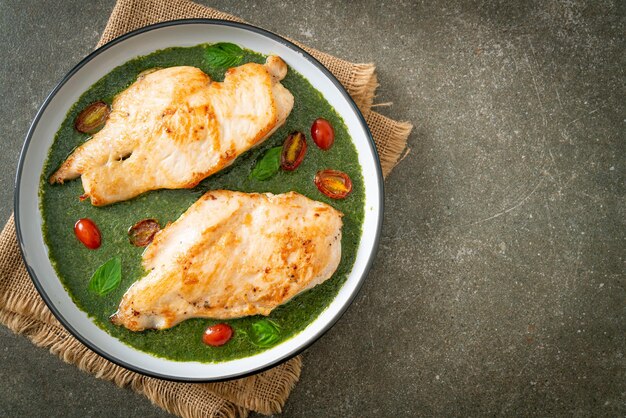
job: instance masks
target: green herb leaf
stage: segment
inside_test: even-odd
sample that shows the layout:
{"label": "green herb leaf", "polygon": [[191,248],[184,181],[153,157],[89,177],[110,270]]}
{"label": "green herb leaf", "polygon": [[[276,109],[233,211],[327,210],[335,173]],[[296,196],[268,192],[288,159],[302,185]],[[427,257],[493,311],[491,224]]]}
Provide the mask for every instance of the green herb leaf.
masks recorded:
{"label": "green herb leaf", "polygon": [[252,324],[249,336],[253,344],[259,347],[264,347],[262,348],[273,346],[280,338],[280,327],[274,322],[268,319],[262,319]]}
{"label": "green herb leaf", "polygon": [[94,272],[89,283],[89,290],[99,294],[100,295],[104,295],[117,288],[121,281],[121,261],[119,257],[114,257],[103,264]]}
{"label": "green herb leaf", "polygon": [[231,43],[216,43],[208,47],[206,51],[206,58],[209,65],[216,67],[223,67],[227,68],[232,67],[240,63],[243,58],[243,50],[238,45]]}
{"label": "green herb leaf", "polygon": [[266,180],[270,178],[278,172],[280,167],[280,157],[282,150],[282,146],[269,149],[262,158],[256,165],[250,174],[250,178],[262,181]]}

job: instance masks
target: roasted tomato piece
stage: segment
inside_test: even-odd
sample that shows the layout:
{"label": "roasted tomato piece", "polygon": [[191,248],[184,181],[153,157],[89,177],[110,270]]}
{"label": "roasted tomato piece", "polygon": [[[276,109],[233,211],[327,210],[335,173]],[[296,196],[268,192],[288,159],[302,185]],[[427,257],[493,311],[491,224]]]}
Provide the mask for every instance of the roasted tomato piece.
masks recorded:
{"label": "roasted tomato piece", "polygon": [[328,120],[321,118],[317,118],[313,123],[311,127],[311,135],[316,145],[323,150],[327,150],[331,148],[334,142],[335,135],[334,128]]}
{"label": "roasted tomato piece", "polygon": [[223,323],[219,323],[214,325],[207,328],[204,333],[202,338],[204,343],[207,345],[216,347],[221,346],[227,343],[232,337],[234,332],[232,328],[229,324]]}
{"label": "roasted tomato piece", "polygon": [[284,142],[281,154],[281,167],[283,170],[292,171],[296,169],[302,162],[306,153],[307,145],[305,135],[301,132],[296,131],[291,133]]}
{"label": "roasted tomato piece", "polygon": [[99,101],[90,104],[80,112],[75,121],[74,125],[76,130],[82,133],[92,134],[99,130],[105,123],[110,112],[109,106],[105,102]]}
{"label": "roasted tomato piece", "polygon": [[83,218],[78,220],[75,224],[74,229],[75,234],[79,241],[84,244],[87,248],[92,249],[96,249],[100,247],[101,243],[101,234],[98,228],[94,222],[90,219],[86,218]]}
{"label": "roasted tomato piece", "polygon": [[334,199],[343,199],[352,191],[352,183],[350,177],[345,173],[338,170],[332,170],[328,169],[317,172],[314,181],[318,189],[327,196]]}
{"label": "roasted tomato piece", "polygon": [[151,243],[156,233],[160,230],[160,226],[157,220],[153,219],[145,219],[140,221],[131,227],[128,232],[129,237],[131,244],[138,247],[142,247],[146,246]]}

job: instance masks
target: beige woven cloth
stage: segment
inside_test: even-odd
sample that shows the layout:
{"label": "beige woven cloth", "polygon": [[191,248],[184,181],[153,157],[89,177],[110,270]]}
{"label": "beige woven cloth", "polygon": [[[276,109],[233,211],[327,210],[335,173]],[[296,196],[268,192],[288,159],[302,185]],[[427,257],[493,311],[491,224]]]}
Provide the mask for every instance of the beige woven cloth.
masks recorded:
{"label": "beige woven cloth", "polygon": [[[249,377],[228,382],[204,384],[188,384],[165,381],[140,375],[113,364],[88,349],[66,331],[51,313],[33,286],[20,255],[12,216],[0,235],[0,322],[15,332],[27,336],[34,344],[47,348],[64,360],[97,377],[115,382],[118,386],[127,386],[149,398],[153,403],[174,414],[184,417],[224,417],[247,416],[250,409],[266,415],[280,412],[299,377],[302,363],[299,356],[268,371]],[[354,64],[300,45],[330,70],[346,88],[362,111],[375,139],[384,175],[388,174],[395,165],[406,146],[406,140],[412,128],[411,124],[394,121],[371,110],[372,102],[377,84],[374,64]],[[132,30],[157,22],[185,18],[211,18],[241,21],[240,19],[185,0],[162,1],[150,0],[120,0],[115,6],[98,46]]]}

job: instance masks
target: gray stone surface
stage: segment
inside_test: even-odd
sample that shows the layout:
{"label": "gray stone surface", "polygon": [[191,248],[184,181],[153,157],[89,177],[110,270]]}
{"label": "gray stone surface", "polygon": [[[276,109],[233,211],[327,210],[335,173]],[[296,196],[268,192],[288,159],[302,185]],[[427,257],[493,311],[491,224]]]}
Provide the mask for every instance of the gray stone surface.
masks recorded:
{"label": "gray stone surface", "polygon": [[[394,118],[412,121],[417,126],[409,140],[411,151],[386,182],[386,212],[383,235],[377,260],[356,302],[334,328],[306,352],[304,372],[284,411],[284,417],[353,416],[511,415],[620,416],[626,415],[626,300],[624,266],[626,98],[626,5],[621,1],[518,2],[383,2],[335,3],[301,0],[286,2],[211,2],[216,6],[266,28],[350,60],[377,62],[381,86],[376,101],[395,103],[381,111]],[[112,0],[96,2],[73,1],[53,2],[2,0],[0,4],[0,80],[3,104],[0,115],[5,127],[0,158],[0,221],[5,222],[12,209],[12,190],[16,163],[25,133],[39,105],[58,80],[94,46],[113,5]],[[0,326],[0,416],[168,416],[142,397],[86,375]]]}

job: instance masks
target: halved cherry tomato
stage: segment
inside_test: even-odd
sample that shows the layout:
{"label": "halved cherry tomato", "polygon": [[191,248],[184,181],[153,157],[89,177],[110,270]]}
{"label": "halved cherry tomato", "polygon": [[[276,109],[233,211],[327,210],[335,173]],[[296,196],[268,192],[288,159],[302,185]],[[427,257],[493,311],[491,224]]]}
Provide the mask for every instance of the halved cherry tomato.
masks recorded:
{"label": "halved cherry tomato", "polygon": [[101,234],[98,228],[95,223],[91,220],[87,218],[82,218],[75,223],[74,230],[76,236],[82,244],[83,243],[88,249],[96,249],[100,247],[101,243]]}
{"label": "halved cherry tomato", "polygon": [[105,123],[110,113],[110,109],[108,105],[101,101],[100,101],[89,104],[86,108],[82,110],[76,118],[74,126],[76,130],[82,133],[92,134],[99,130]]}
{"label": "halved cherry tomato", "polygon": [[306,153],[307,145],[305,135],[301,132],[295,131],[288,136],[284,142],[281,154],[281,167],[283,170],[292,171],[296,169],[302,162]]}
{"label": "halved cherry tomato", "polygon": [[320,192],[333,199],[343,199],[352,191],[352,183],[350,177],[345,173],[338,170],[332,170],[328,169],[317,172],[314,181]]}
{"label": "halved cherry tomato", "polygon": [[204,333],[202,338],[204,343],[211,346],[221,346],[227,343],[232,337],[234,332],[232,328],[229,324],[224,323],[220,323],[214,325],[207,328]]}
{"label": "halved cherry tomato", "polygon": [[330,122],[322,118],[317,118],[313,123],[311,127],[311,135],[316,145],[323,150],[327,150],[331,148],[334,142],[335,135],[334,130]]}
{"label": "halved cherry tomato", "polygon": [[129,239],[131,243],[135,246],[140,247],[146,246],[151,243],[156,233],[160,230],[160,226],[157,220],[153,219],[145,219],[140,221],[131,227],[128,231]]}

